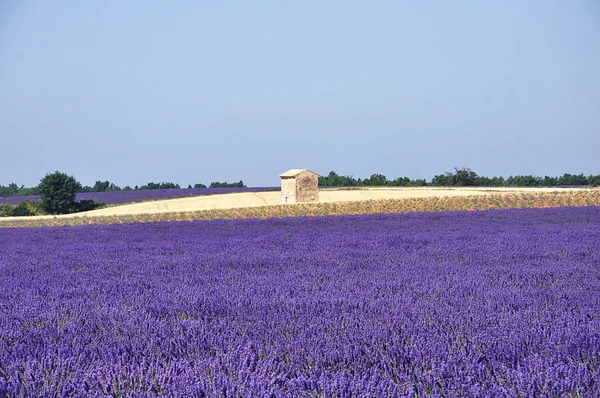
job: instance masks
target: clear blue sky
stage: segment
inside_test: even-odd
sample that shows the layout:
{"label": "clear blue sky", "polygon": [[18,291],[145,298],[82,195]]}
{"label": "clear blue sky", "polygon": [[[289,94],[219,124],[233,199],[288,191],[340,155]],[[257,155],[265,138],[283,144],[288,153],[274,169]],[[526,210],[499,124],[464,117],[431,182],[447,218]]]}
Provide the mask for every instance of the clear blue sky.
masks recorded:
{"label": "clear blue sky", "polygon": [[600,174],[600,4],[597,0],[419,1],[166,1],[20,1],[0,0],[0,184],[36,185],[45,174],[57,170],[73,175],[86,186],[105,179],[122,186],[165,181],[187,184],[242,180],[249,186],[278,186],[278,174],[290,168],[308,168],[323,175],[331,172],[363,178],[379,172],[391,179],[402,176],[430,179],[435,175],[464,165],[485,176],[580,174]]}

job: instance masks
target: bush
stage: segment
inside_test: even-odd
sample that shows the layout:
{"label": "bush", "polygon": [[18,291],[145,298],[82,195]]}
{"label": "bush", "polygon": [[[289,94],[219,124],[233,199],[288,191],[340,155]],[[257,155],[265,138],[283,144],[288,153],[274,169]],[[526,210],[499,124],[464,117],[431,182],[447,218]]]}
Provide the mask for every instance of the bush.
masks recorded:
{"label": "bush", "polygon": [[26,200],[21,202],[17,205],[6,204],[4,205],[0,205],[0,217],[10,217],[33,216],[38,215],[42,213],[41,204],[42,203],[28,200]]}
{"label": "bush", "polygon": [[65,214],[70,213],[76,210],[76,194],[82,189],[82,185],[72,176],[57,171],[47,175],[41,179],[39,186],[39,193],[41,200],[41,205],[44,211],[51,214]]}
{"label": "bush", "polygon": [[8,217],[12,215],[12,211],[13,205],[7,204],[3,204],[5,205],[0,205],[0,217]]}
{"label": "bush", "polygon": [[76,202],[74,206],[74,212],[82,212],[89,211],[104,207],[106,205],[103,203],[97,202],[93,200],[89,199],[90,200],[81,200],[80,202]]}
{"label": "bush", "polygon": [[29,200],[26,200],[19,203],[18,205],[14,206],[11,212],[11,216],[34,216],[39,214],[39,208],[40,204]]}

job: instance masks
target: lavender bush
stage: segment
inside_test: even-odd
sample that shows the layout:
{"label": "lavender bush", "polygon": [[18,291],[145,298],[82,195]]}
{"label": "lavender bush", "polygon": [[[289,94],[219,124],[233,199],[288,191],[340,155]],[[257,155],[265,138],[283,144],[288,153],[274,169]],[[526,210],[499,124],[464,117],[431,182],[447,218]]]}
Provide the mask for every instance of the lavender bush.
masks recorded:
{"label": "lavender bush", "polygon": [[[77,201],[84,200],[93,200],[100,203],[111,204],[115,204],[137,202],[148,200],[156,200],[180,198],[184,197],[231,193],[248,192],[279,191],[281,187],[240,187],[238,188],[194,188],[139,190],[123,191],[80,193],[77,196]],[[40,196],[14,196],[12,197],[0,197],[0,205],[5,204],[11,204],[15,205],[25,200],[40,201]]]}
{"label": "lavender bush", "polygon": [[193,396],[261,397],[464,396],[473,397],[600,396],[600,207],[554,209],[301,218],[19,229],[0,229],[0,396]]}

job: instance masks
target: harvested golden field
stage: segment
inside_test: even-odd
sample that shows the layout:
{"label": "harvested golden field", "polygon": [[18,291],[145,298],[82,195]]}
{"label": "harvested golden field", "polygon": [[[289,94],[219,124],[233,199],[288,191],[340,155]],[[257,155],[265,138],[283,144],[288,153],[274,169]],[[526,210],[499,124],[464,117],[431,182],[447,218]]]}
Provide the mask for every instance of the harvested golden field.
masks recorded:
{"label": "harvested golden field", "polygon": [[519,208],[534,208],[576,206],[600,206],[600,189],[517,188],[513,189],[473,188],[380,188],[370,189],[321,190],[320,194],[321,200],[317,203],[291,204],[283,205],[279,204],[280,192],[239,193],[148,202],[111,207],[90,212],[58,216],[16,217],[0,219],[0,227],[25,227],[63,225],[77,225],[144,222],[208,220],[213,219],[260,218],[359,214],[475,210]]}

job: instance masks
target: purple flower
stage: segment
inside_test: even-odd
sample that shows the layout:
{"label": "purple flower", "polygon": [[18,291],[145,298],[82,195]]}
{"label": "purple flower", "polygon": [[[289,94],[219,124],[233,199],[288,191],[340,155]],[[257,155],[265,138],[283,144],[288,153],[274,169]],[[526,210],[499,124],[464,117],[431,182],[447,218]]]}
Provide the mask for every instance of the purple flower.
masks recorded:
{"label": "purple flower", "polygon": [[70,227],[0,229],[0,396],[117,396],[385,396],[600,396],[600,278],[600,207],[302,218],[288,219],[187,222]]}

